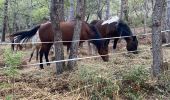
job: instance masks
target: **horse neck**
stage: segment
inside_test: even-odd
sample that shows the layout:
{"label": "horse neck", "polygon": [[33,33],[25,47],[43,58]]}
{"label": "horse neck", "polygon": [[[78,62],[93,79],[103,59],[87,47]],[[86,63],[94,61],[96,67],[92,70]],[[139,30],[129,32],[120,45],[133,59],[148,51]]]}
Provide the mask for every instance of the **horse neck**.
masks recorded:
{"label": "horse neck", "polygon": [[[91,39],[94,39],[94,40],[92,40],[92,43],[98,48],[96,49],[100,49],[100,48],[103,44],[103,40],[99,40],[101,39],[101,36],[97,30],[98,29],[94,29],[97,31],[93,32],[93,36],[92,34]],[[98,40],[95,40],[96,38]]]}

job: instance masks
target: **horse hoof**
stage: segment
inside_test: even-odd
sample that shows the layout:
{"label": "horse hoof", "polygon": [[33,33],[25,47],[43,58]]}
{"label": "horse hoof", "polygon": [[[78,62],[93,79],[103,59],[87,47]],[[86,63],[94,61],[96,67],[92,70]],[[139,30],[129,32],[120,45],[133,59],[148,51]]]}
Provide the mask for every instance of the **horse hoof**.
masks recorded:
{"label": "horse hoof", "polygon": [[47,65],[48,66],[50,66],[49,62]]}
{"label": "horse hoof", "polygon": [[40,64],[40,69],[44,69],[45,68],[41,65]]}

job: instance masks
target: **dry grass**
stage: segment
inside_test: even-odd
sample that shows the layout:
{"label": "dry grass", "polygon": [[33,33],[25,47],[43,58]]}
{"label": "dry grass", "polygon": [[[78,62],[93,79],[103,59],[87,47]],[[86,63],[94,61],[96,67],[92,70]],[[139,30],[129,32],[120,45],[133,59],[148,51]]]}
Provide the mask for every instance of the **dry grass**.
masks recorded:
{"label": "dry grass", "polygon": [[[26,67],[22,69],[19,71],[20,75],[19,77],[15,78],[15,97],[16,99],[25,100],[30,100],[35,99],[40,100],[55,100],[53,99],[60,100],[88,100],[89,98],[89,94],[90,90],[96,90],[102,86],[100,85],[102,85],[98,79],[102,79],[105,80],[103,81],[120,79],[120,75],[124,72],[128,70],[132,70],[135,66],[143,66],[149,69],[151,68],[152,60],[152,55],[150,51],[142,51],[145,49],[149,50],[150,48],[150,40],[146,41],[146,40],[141,39],[139,50],[141,50],[138,55],[125,53],[120,53],[126,51],[124,42],[118,43],[118,48],[115,52],[114,50],[114,55],[110,56],[110,61],[108,62],[104,62],[99,58],[93,59],[89,59],[78,61],[78,70],[76,70],[72,72],[66,72],[60,76],[56,77],[55,72],[55,65],[53,64],[49,67],[48,68],[45,64],[45,69],[40,71],[38,66],[34,66]],[[10,83],[12,80],[3,74],[3,70],[0,70],[0,83],[8,84],[10,85],[4,85],[4,87],[0,89],[0,99],[4,99],[7,96],[12,94],[12,89]],[[164,60],[169,61],[170,57],[170,48],[164,48],[163,50],[164,56]],[[118,89],[111,95],[116,97],[114,98],[119,98],[119,100],[123,99],[121,94],[118,93]],[[150,100],[154,99],[159,98],[159,96],[155,96],[156,94],[151,95],[149,97],[147,94],[142,96]],[[82,71],[88,72],[88,74],[90,74],[94,75],[93,80],[91,81],[87,80],[89,79],[90,75],[83,76]],[[3,49],[7,47],[5,46],[1,46],[0,49],[0,61],[4,60],[2,59]],[[28,50],[25,54],[24,61],[28,61],[30,50]],[[89,51],[87,49],[82,51],[84,53],[79,56],[81,57],[90,56],[85,52]],[[30,63],[36,63],[35,59]],[[108,97],[102,97],[102,99],[108,99]],[[0,67],[3,66],[0,63]],[[78,76],[82,74],[82,77]]]}

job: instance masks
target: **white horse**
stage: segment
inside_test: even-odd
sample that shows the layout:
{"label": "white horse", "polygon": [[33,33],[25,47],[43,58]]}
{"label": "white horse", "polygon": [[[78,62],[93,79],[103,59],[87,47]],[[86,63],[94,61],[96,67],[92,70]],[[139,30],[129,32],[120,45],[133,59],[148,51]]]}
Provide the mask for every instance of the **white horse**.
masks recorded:
{"label": "white horse", "polygon": [[[39,36],[39,31],[37,31],[36,35],[31,39],[32,45],[32,51],[30,56],[29,61],[30,62],[33,56],[35,49],[36,51],[36,61],[38,61],[39,51],[41,47],[42,44],[39,42],[41,42]],[[54,44],[51,48],[51,51],[54,52]]]}
{"label": "white horse", "polygon": [[41,46],[41,43],[36,43],[39,42],[40,42],[39,33],[39,31],[37,31],[36,35],[31,39],[32,45],[32,50],[31,55],[29,61],[30,62],[33,56],[35,49],[36,51],[36,60],[38,61],[39,50]]}

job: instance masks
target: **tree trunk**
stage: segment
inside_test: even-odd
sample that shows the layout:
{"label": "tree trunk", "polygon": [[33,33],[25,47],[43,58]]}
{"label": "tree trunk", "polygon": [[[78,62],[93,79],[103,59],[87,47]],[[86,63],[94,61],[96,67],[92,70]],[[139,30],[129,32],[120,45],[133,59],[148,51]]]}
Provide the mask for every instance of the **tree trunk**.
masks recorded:
{"label": "tree trunk", "polygon": [[[71,40],[75,42],[72,42],[71,46],[70,51],[69,59],[73,59],[77,58],[78,51],[79,41],[76,40],[80,40],[80,34],[82,25],[82,21],[81,21],[83,13],[83,10],[84,0],[77,0],[76,15],[76,24],[74,30],[73,39]],[[71,70],[72,70],[75,65],[76,67],[76,62],[74,59],[73,61],[69,61],[68,64],[68,69]]]}
{"label": "tree trunk", "polygon": [[18,31],[17,18],[17,10],[16,12],[17,9],[15,8],[18,8],[18,2],[15,1],[17,0],[14,0],[13,4],[12,2],[13,8],[13,18],[12,31],[14,33]]}
{"label": "tree trunk", "polygon": [[100,18],[98,19],[102,20],[102,12],[103,8],[101,7],[102,1],[103,0],[98,0],[98,8],[97,15],[97,19]]}
{"label": "tree trunk", "polygon": [[3,24],[2,28],[3,26],[2,31],[2,37],[1,41],[4,42],[5,40],[5,34],[7,33],[7,29],[8,23],[7,25],[8,21],[8,0],[5,0],[4,5],[4,13]]}
{"label": "tree trunk", "polygon": [[153,60],[153,64],[152,68],[153,72],[153,76],[158,77],[163,70],[163,59],[162,48],[162,44],[161,29],[161,24],[162,16],[163,8],[164,0],[156,0],[156,1],[153,12],[152,17],[152,44]]}
{"label": "tree trunk", "polygon": [[[166,2],[163,7],[163,11],[162,14],[163,12],[162,17],[162,29],[160,30],[165,31],[166,29],[167,24],[166,19],[167,19],[166,16],[167,18],[166,14],[167,16],[166,11]],[[166,32],[162,32],[161,37],[162,35],[162,43],[167,43],[167,38],[166,40],[167,36],[166,38]]]}
{"label": "tree trunk", "polygon": [[110,15],[110,0],[106,0],[106,19],[105,17],[106,20],[109,19]]}
{"label": "tree trunk", "polygon": [[82,1],[84,2],[82,5],[82,9],[83,7],[82,11],[83,10],[81,17],[81,20],[84,21],[85,21],[86,13],[86,0]]}
{"label": "tree trunk", "polygon": [[147,0],[144,0],[144,34],[146,34],[146,27],[147,15]]}
{"label": "tree trunk", "polygon": [[[63,16],[64,12],[63,14],[64,10],[63,8],[64,6],[64,0],[51,0],[50,15],[51,20],[54,33],[55,33],[54,36],[54,41],[62,41],[62,34],[60,28],[60,21],[63,20],[64,14]],[[65,59],[64,58],[63,45],[63,43],[59,42],[57,42],[54,44],[55,48],[55,57],[56,61],[61,60]],[[64,69],[63,70],[64,63],[62,62],[57,62],[56,65],[56,71],[57,75],[62,73]]]}
{"label": "tree trunk", "polygon": [[[167,0],[167,16],[166,19],[167,17],[166,23],[167,21],[167,30],[170,30],[170,0]],[[167,42],[170,43],[170,31],[168,31],[168,37],[167,35],[168,39],[167,37]]]}
{"label": "tree trunk", "polygon": [[70,0],[70,11],[69,16],[69,20],[73,20],[74,18],[74,0]]}
{"label": "tree trunk", "polygon": [[33,8],[32,4],[32,0],[30,0],[30,8],[29,21],[29,27],[30,29],[33,25],[32,24],[32,12]]}
{"label": "tree trunk", "polygon": [[120,19],[124,20],[128,22],[128,0],[121,0],[121,10]]}

